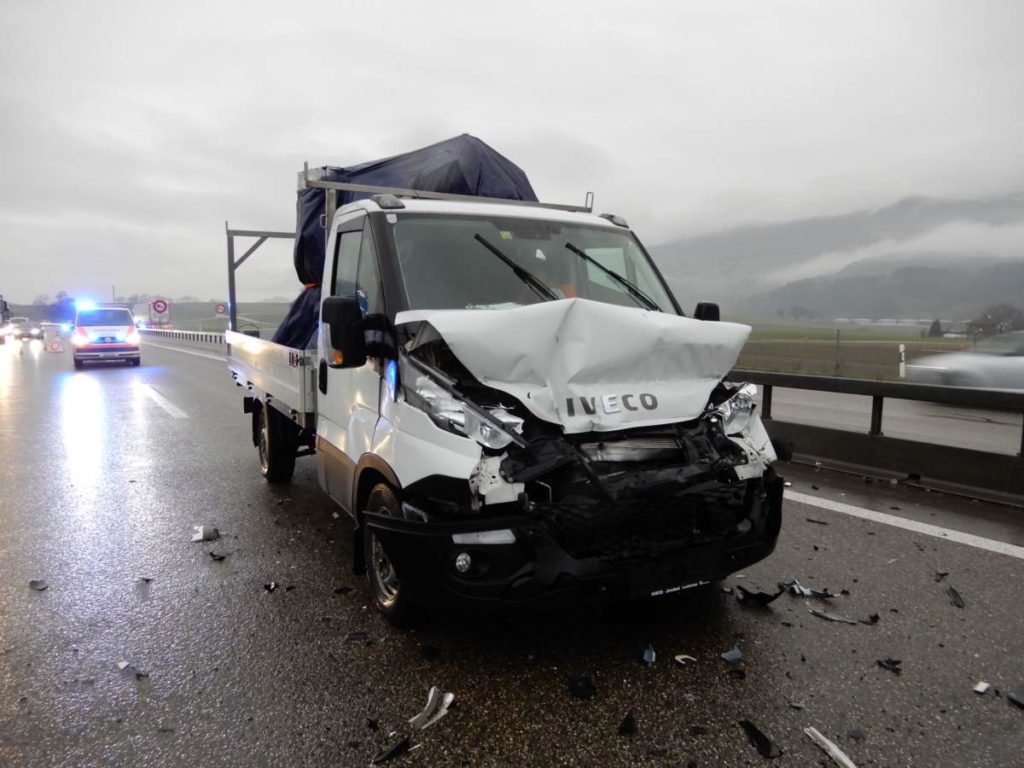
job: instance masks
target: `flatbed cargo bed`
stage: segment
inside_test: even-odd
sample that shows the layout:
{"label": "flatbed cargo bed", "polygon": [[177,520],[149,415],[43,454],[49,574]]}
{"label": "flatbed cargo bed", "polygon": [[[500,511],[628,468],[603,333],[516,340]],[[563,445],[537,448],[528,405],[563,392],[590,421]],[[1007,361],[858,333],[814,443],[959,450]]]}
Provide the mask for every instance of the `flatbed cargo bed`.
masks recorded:
{"label": "flatbed cargo bed", "polygon": [[227,360],[229,369],[237,385],[245,388],[255,397],[263,399],[304,429],[314,429],[316,413],[316,351],[294,348],[239,332],[227,331],[224,338],[228,346]]}

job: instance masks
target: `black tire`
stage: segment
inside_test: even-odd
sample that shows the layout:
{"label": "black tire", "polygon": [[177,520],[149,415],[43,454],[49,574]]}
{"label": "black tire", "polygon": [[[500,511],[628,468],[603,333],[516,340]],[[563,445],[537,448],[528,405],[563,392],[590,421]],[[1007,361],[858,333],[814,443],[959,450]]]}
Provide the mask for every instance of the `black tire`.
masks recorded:
{"label": "black tire", "polygon": [[84,361],[77,359],[73,360],[75,370],[82,370],[84,367]]}
{"label": "black tire", "polygon": [[139,367],[141,364],[141,358],[134,358],[129,361],[129,365],[132,367]]}
{"label": "black tire", "polygon": [[288,483],[293,476],[297,451],[296,428],[294,424],[274,408],[263,404],[259,412],[259,429],[257,446],[261,473],[269,483]]}
{"label": "black tire", "polygon": [[[372,600],[377,609],[391,625],[397,628],[412,628],[421,623],[424,614],[420,606],[416,605],[401,587],[397,574],[382,545],[365,522],[362,526],[363,550],[366,573]],[[372,489],[366,504],[366,509],[373,512],[395,516],[401,515],[400,501],[394,489],[385,483],[379,483]]]}

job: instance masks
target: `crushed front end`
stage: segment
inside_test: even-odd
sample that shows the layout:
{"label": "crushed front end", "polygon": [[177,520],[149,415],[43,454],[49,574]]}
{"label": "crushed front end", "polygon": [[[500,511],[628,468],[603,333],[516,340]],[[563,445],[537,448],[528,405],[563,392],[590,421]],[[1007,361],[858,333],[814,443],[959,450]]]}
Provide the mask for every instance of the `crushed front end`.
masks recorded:
{"label": "crushed front end", "polygon": [[[429,413],[436,423],[478,441],[482,458],[467,479],[432,476],[403,488],[402,517],[367,514],[365,520],[388,552],[403,585],[418,602],[492,605],[505,607],[629,600],[673,594],[718,580],[768,556],[773,551],[781,525],[782,480],[770,465],[777,457],[756,411],[754,386],[718,383],[699,417],[669,424],[569,434],[559,425],[537,418],[518,400],[481,384],[438,345],[431,345],[441,354],[406,361],[404,392],[409,402]],[[604,402],[605,407],[623,407],[622,395]],[[639,407],[640,394],[624,402]]]}

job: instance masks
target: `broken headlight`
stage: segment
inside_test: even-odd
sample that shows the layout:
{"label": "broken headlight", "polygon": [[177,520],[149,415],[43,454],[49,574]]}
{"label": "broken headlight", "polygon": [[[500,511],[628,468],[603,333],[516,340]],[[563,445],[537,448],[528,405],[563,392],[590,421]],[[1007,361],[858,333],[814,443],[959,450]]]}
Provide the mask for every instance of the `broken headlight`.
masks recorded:
{"label": "broken headlight", "polygon": [[751,383],[739,385],[731,397],[713,408],[710,413],[719,417],[722,421],[723,429],[727,435],[735,435],[744,432],[750,424],[756,406],[757,386]]}
{"label": "broken headlight", "polygon": [[421,376],[417,378],[414,394],[420,405],[438,426],[474,440],[484,447],[497,450],[506,447],[514,440],[507,432],[521,433],[524,420],[499,407],[485,409],[487,414],[503,426],[504,430],[498,428],[481,415],[482,409],[467,404],[455,398],[427,376]]}

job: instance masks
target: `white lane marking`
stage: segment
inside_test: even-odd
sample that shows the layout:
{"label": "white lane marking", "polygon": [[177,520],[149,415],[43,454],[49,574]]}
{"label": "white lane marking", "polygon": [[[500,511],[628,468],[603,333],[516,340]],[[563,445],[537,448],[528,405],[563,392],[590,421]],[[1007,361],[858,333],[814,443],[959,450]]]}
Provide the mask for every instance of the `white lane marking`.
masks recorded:
{"label": "white lane marking", "polygon": [[840,513],[926,535],[1013,557],[1019,559],[1024,559],[1024,547],[959,531],[912,520],[851,505],[820,498],[806,494],[787,490],[784,497],[790,500],[822,509]]}
{"label": "white lane marking", "polygon": [[217,361],[222,363],[226,362],[226,355],[217,355],[210,353],[176,347],[144,341],[144,346],[150,346],[162,349],[191,355]]}
{"label": "white lane marking", "polygon": [[189,418],[188,414],[176,406],[164,397],[149,385],[143,385],[143,390],[145,394],[173,418],[180,419],[185,419]]}

